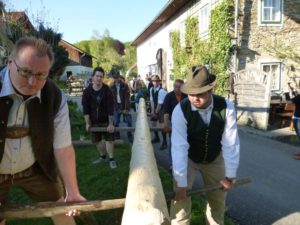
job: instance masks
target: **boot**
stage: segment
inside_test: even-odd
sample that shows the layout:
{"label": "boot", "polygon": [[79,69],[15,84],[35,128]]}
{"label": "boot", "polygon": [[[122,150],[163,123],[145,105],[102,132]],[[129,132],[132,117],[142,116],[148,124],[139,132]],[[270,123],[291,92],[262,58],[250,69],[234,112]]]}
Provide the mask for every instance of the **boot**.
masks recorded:
{"label": "boot", "polygon": [[164,132],[162,132],[163,141],[160,147],[160,150],[163,150],[167,148],[168,146],[166,138],[166,133]]}
{"label": "boot", "polygon": [[153,138],[151,142],[154,143],[159,143],[160,142],[160,138],[159,137],[158,132],[154,132],[155,138],[154,136],[154,140]]}

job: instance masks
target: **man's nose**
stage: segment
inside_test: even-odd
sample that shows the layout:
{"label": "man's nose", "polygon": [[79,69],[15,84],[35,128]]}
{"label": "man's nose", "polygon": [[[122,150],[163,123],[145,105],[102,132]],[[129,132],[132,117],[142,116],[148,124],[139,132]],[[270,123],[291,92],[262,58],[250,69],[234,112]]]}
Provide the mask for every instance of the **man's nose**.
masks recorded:
{"label": "man's nose", "polygon": [[32,86],[36,84],[37,83],[37,79],[35,75],[31,75],[28,79],[28,83]]}

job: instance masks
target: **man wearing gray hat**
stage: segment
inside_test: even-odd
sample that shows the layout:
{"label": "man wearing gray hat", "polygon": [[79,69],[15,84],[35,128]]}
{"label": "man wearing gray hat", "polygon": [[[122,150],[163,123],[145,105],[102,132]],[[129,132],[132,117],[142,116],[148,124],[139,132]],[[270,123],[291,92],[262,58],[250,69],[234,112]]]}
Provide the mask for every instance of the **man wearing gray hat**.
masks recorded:
{"label": "man wearing gray hat", "polygon": [[223,97],[212,94],[212,90],[216,83],[216,76],[209,73],[204,66],[193,66],[185,84],[181,87],[181,91],[187,94],[188,98],[184,99],[175,107],[172,117],[172,138],[171,136],[172,149],[173,174],[175,181],[175,197],[171,205],[171,211],[172,225],[186,225],[190,224],[191,198],[186,196],[187,189],[191,189],[194,181],[198,172],[202,175],[204,185],[207,185],[219,183],[223,186],[223,190],[211,192],[207,193],[207,199],[206,216],[207,224],[224,224],[224,219],[226,192],[231,189],[235,179],[237,170],[239,163],[239,151],[240,147],[236,121],[236,115],[234,107],[232,103]]}

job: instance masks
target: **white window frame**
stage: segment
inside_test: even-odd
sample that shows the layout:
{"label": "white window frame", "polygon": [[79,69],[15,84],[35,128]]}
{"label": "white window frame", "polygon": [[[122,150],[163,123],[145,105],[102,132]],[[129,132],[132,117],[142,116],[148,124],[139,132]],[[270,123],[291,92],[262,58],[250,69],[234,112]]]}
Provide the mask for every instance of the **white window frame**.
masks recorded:
{"label": "white window frame", "polygon": [[[270,72],[269,70],[268,75],[270,74],[272,75],[271,84],[271,91],[277,92],[282,90],[282,63],[280,62],[263,62],[265,63],[261,63],[261,72],[264,73],[264,66],[269,66],[270,68]],[[272,66],[273,66],[276,65],[278,66],[276,71],[272,71]],[[274,77],[273,73],[277,73],[275,75],[275,80],[274,82]]]}
{"label": "white window frame", "polygon": [[[280,26],[283,24],[284,6],[284,0],[259,0],[258,3],[258,11],[259,15],[258,16],[259,20],[258,20],[260,25],[263,26]],[[265,15],[263,15],[267,12],[269,12],[270,15],[268,16],[271,18],[265,18]],[[275,10],[278,13],[277,18],[274,18],[275,13],[276,14]],[[269,3],[269,5],[266,5],[266,3]],[[276,3],[276,4],[273,3],[277,2]]]}
{"label": "white window frame", "polygon": [[199,31],[200,37],[207,36],[207,35],[209,31],[209,25],[210,19],[209,21],[210,15],[210,11],[209,4],[205,4],[207,5],[202,6],[199,11]]}

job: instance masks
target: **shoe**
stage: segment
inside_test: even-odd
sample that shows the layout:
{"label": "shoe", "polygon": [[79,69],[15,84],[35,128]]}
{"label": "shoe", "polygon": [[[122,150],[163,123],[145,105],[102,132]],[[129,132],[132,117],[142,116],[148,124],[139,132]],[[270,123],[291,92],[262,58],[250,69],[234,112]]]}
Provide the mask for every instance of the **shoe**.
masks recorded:
{"label": "shoe", "polygon": [[103,159],[102,157],[98,157],[100,158],[92,162],[92,164],[98,164],[103,162],[107,162],[107,158]]}
{"label": "shoe", "polygon": [[115,160],[111,160],[110,162],[109,160],[109,165],[111,169],[113,169],[117,168],[117,165]]}
{"label": "shoe", "polygon": [[300,152],[296,152],[295,154],[294,152],[293,158],[297,160],[300,160]]}
{"label": "shoe", "polygon": [[173,172],[173,167],[172,166],[173,165],[169,166],[168,171],[171,175]]}
{"label": "shoe", "polygon": [[298,155],[294,155],[293,158],[297,160],[300,160],[300,156]]}
{"label": "shoe", "polygon": [[159,138],[155,138],[150,142],[155,143],[159,143],[160,141],[160,139]]}
{"label": "shoe", "polygon": [[133,143],[133,137],[129,137],[128,140],[130,143]]}
{"label": "shoe", "polygon": [[160,150],[164,150],[168,147],[167,143],[162,143],[161,147],[160,145]]}

